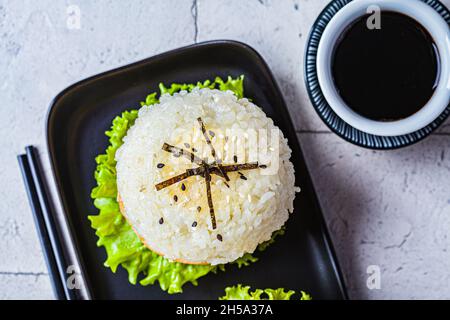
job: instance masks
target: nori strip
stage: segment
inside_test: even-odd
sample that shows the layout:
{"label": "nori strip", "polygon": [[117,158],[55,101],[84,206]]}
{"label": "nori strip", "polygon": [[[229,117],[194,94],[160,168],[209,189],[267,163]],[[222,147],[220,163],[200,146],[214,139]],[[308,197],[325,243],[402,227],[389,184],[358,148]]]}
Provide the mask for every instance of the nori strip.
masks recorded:
{"label": "nori strip", "polygon": [[[187,169],[186,172],[168,179],[159,183],[155,185],[157,191],[158,191],[188,178],[192,176],[198,175],[205,176],[205,164],[202,167]],[[256,169],[259,167],[257,162],[253,163],[248,163],[232,165],[227,165],[221,167],[224,172],[232,172]],[[209,173],[221,176],[220,170],[218,166],[211,167],[206,164],[208,168]]]}
{"label": "nori strip", "polygon": [[211,180],[211,176],[210,174],[208,165],[206,165],[204,166],[205,170],[205,175],[206,185],[207,197],[210,214],[212,225],[213,230],[217,228],[216,221],[213,204],[211,192],[211,186],[210,184]]}
{"label": "nori strip", "polygon": [[[227,174],[222,170],[222,166],[220,163],[220,159],[218,159],[216,152],[212,144],[208,134],[206,131],[206,129],[202,119],[200,117],[197,119],[199,123],[203,134],[205,138],[207,144],[210,148],[211,149],[211,153],[215,161],[218,165],[219,169],[226,181],[226,182],[231,181],[230,180]],[[230,186],[226,183],[225,183],[228,187]]]}

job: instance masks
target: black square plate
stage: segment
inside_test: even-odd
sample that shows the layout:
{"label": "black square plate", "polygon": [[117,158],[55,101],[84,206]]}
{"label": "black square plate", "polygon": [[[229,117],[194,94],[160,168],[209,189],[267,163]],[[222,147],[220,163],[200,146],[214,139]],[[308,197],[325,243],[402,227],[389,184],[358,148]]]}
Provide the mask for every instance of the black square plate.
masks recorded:
{"label": "black square plate", "polygon": [[[267,65],[256,51],[244,44],[232,41],[212,41],[181,48],[114,70],[95,76],[75,84],[60,93],[54,100],[48,115],[47,130],[48,145],[54,173],[62,201],[64,210],[91,296],[97,299],[216,299],[224,294],[224,287],[239,284],[250,285],[254,288],[275,288],[282,287],[298,291],[303,290],[311,294],[314,299],[343,299],[347,298],[345,288],[316,196],[291,120],[281,93]],[[116,275],[103,266],[106,256],[105,250],[96,246],[97,238],[86,216],[97,212],[92,203],[90,192],[94,184],[95,156],[104,152],[108,142],[104,133],[111,125],[111,120],[125,110],[136,108],[148,93],[156,91],[159,83],[194,83],[219,76],[223,77],[245,75],[244,89],[246,97],[250,98],[270,116],[285,134],[293,151],[292,158],[296,172],[296,185],[303,189],[295,200],[295,210],[288,222],[286,234],[280,238],[263,253],[258,253],[259,261],[250,266],[239,269],[234,266],[228,266],[226,271],[208,275],[200,279],[198,286],[186,285],[182,294],[170,295],[161,290],[158,285],[150,286],[131,285],[127,280],[127,272],[120,267]]]}

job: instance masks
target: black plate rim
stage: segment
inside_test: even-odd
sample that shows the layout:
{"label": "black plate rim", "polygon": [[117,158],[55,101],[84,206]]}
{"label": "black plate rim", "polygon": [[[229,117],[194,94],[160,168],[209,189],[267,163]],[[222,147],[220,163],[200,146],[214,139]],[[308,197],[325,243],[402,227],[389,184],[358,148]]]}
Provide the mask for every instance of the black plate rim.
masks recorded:
{"label": "black plate rim", "polygon": [[[355,0],[332,0],[321,12],[311,28],[305,48],[304,61],[304,80],[310,100],[316,112],[329,129],[345,140],[353,144],[364,148],[376,150],[393,150],[413,145],[423,140],[436,130],[447,119],[450,114],[450,103],[447,107],[435,120],[425,127],[409,134],[398,136],[380,136],[369,134],[355,128],[348,124],[339,117],[330,106],[323,95],[318,79],[316,65],[317,48],[323,33],[326,27],[335,14],[348,4]],[[445,7],[439,0],[419,0],[430,6],[439,13],[450,27],[450,10]]]}
{"label": "black plate rim", "polygon": [[[73,228],[65,213],[68,206],[64,197],[60,190],[63,190],[62,185],[62,178],[59,174],[57,168],[57,162],[55,152],[55,148],[51,141],[50,128],[52,124],[52,118],[59,101],[68,93],[80,86],[88,85],[92,82],[126,69],[139,67],[144,64],[163,58],[182,53],[187,50],[205,47],[222,45],[223,46],[239,47],[253,55],[265,70],[269,79],[282,101],[281,107],[287,112],[281,112],[289,131],[292,131],[296,139],[298,149],[301,154],[303,153],[300,146],[300,142],[296,134],[291,117],[289,113],[283,96],[270,68],[261,55],[253,48],[247,44],[234,40],[221,39],[206,41],[185,46],[155,55],[123,66],[99,73],[70,85],[55,96],[50,103],[46,118],[45,128],[47,148],[49,153],[52,175],[56,185],[57,195],[60,201],[63,213],[64,221],[68,227],[69,235],[68,235],[74,250],[82,275],[85,272],[84,263],[79,253],[79,245],[73,236]],[[320,206],[320,202],[316,199],[321,213],[319,216],[321,231],[327,253],[330,257],[330,262],[336,276],[337,284],[343,299],[348,300],[349,298],[344,276],[337,257],[329,231],[327,226]],[[90,283],[86,283],[88,293],[90,297]],[[317,198],[313,183],[311,181],[311,187],[314,192],[314,196]],[[86,282],[88,277],[84,277]]]}

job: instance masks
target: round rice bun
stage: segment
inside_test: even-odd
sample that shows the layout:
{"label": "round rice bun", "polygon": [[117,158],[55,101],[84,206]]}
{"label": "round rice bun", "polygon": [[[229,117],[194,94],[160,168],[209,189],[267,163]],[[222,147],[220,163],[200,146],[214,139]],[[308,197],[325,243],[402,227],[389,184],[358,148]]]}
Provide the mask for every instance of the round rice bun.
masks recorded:
{"label": "round rice bun", "polygon": [[[143,243],[151,250],[171,260],[189,264],[222,264],[234,261],[247,253],[253,253],[259,244],[270,240],[272,233],[283,226],[293,211],[294,194],[300,190],[295,187],[294,167],[290,161],[291,151],[282,133],[260,108],[246,99],[239,99],[230,91],[226,92],[208,89],[195,89],[190,93],[183,91],[172,96],[163,94],[158,105],[141,107],[135,123],[128,131],[123,144],[116,152],[118,197],[121,211]],[[165,143],[189,151],[212,166],[259,162],[260,168],[227,173],[230,180],[226,182],[219,174],[211,174],[211,195],[215,214],[216,226],[214,230],[208,204],[205,175],[192,176],[158,191],[155,185],[198,166],[186,157],[163,151],[162,147]],[[198,118],[202,120],[217,156],[212,156],[210,146],[206,143]],[[251,140],[256,132],[257,140]]]}

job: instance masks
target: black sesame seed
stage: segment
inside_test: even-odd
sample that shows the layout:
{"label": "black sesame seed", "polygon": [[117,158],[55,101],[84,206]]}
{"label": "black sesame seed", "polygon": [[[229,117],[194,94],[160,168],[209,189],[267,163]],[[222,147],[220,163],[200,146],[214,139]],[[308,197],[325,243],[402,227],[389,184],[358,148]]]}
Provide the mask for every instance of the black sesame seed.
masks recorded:
{"label": "black sesame seed", "polygon": [[199,212],[203,209],[199,206],[197,208],[198,213]]}
{"label": "black sesame seed", "polygon": [[213,136],[214,138],[215,134],[213,131],[209,130],[209,133],[212,138]]}
{"label": "black sesame seed", "polygon": [[191,150],[193,151],[191,152],[197,152],[197,149],[193,147]]}
{"label": "black sesame seed", "polygon": [[260,165],[259,167],[263,169],[267,168],[267,165]]}
{"label": "black sesame seed", "polygon": [[222,235],[218,234],[217,233],[217,238],[219,241],[223,241]]}
{"label": "black sesame seed", "polygon": [[164,219],[161,217],[159,221],[159,224],[163,224],[164,223]]}
{"label": "black sesame seed", "polygon": [[192,227],[196,228],[195,227],[197,226],[197,222],[195,220],[192,224]]}
{"label": "black sesame seed", "polygon": [[158,163],[157,166],[158,169],[160,169],[164,167],[166,165],[162,163]]}
{"label": "black sesame seed", "polygon": [[240,176],[240,178],[243,180],[247,180],[247,176],[246,178],[242,173]]}
{"label": "black sesame seed", "polygon": [[176,203],[178,200],[177,194],[176,196],[175,194],[173,198]]}
{"label": "black sesame seed", "polygon": [[235,154],[233,158],[233,159],[236,164],[238,162],[238,158]]}
{"label": "black sesame seed", "polygon": [[181,188],[182,191],[185,191],[186,189],[186,187],[184,183],[182,183]]}
{"label": "black sesame seed", "polygon": [[188,143],[184,143],[184,145],[186,148],[190,148],[190,144]]}

